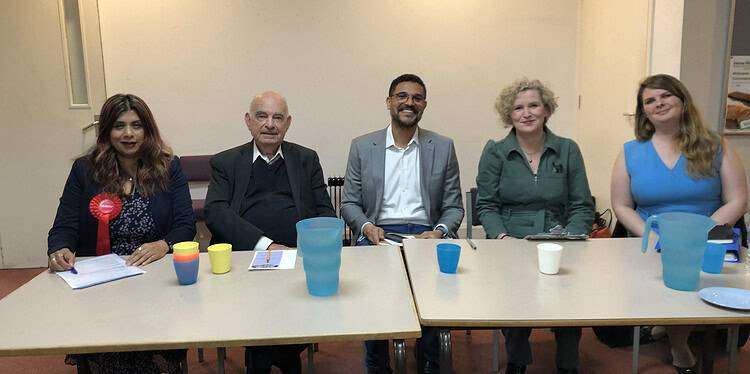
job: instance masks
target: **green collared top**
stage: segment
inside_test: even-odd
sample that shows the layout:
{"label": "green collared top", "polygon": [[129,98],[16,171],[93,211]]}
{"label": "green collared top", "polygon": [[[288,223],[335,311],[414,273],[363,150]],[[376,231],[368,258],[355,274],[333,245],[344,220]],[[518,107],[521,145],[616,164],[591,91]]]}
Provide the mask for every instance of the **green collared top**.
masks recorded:
{"label": "green collared top", "polygon": [[518,142],[514,128],[502,141],[489,140],[484,149],[479,163],[477,180],[477,211],[488,238],[495,238],[502,233],[521,238],[527,235],[545,232],[556,225],[564,225],[571,234],[589,234],[594,218],[594,206],[580,149],[575,142],[570,139],[556,136],[545,126],[544,130],[546,135],[537,174],[533,174],[530,166]]}

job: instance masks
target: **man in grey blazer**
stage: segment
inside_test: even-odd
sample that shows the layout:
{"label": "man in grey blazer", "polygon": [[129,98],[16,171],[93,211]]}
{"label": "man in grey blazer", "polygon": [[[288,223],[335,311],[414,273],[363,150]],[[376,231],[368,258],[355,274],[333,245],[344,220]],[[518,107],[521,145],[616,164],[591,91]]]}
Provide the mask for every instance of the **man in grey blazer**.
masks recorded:
{"label": "man in grey blazer", "polygon": [[[376,244],[385,238],[386,232],[413,234],[418,238],[438,238],[454,236],[464,216],[459,177],[459,168],[452,140],[437,133],[420,128],[418,124],[427,105],[425,84],[417,75],[405,74],[393,79],[385,102],[391,116],[390,124],[387,128],[358,137],[352,141],[349,153],[341,207],[342,216],[350,227],[357,245]],[[435,372],[439,370],[437,333],[435,329],[423,328],[423,337],[418,347],[418,367],[421,372]],[[367,341],[366,346],[366,363],[369,373],[390,373],[387,341]]]}

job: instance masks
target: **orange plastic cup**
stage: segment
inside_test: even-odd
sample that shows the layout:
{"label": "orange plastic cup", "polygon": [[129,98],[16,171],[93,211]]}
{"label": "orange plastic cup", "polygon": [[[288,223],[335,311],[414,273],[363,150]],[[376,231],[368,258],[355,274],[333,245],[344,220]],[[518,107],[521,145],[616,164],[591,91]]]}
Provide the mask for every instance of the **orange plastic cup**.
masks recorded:
{"label": "orange plastic cup", "polygon": [[174,254],[172,259],[176,262],[189,262],[195,260],[199,258],[199,254],[200,253],[196,252],[195,253],[187,254]]}

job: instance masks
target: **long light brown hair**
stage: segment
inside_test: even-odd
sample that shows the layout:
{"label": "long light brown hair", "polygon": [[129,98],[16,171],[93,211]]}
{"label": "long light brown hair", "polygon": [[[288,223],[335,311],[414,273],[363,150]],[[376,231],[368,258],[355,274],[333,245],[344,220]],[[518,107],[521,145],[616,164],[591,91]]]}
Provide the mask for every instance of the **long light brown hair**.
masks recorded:
{"label": "long light brown hair", "polygon": [[170,148],[165,144],[160,135],[157,125],[149,108],[140,97],[130,94],[117,94],[107,99],[100,112],[99,129],[96,144],[89,155],[93,168],[93,175],[94,181],[101,185],[104,192],[109,192],[122,196],[126,193],[123,188],[124,181],[127,177],[119,164],[116,150],[111,143],[110,134],[115,123],[122,114],[132,110],[137,114],[144,129],[144,140],[139,150],[135,185],[141,195],[148,197],[159,191],[166,191],[170,176],[169,166],[173,156]]}
{"label": "long light brown hair", "polygon": [[683,110],[678,133],[676,138],[679,148],[687,160],[687,170],[689,175],[694,178],[715,177],[718,171],[714,164],[721,142],[720,136],[706,127],[702,118],[689,92],[682,82],[674,77],[664,74],[659,74],[648,77],[642,81],[638,90],[635,123],[635,136],[640,141],[650,140],[656,130],[643,110],[643,93],[646,88],[666,90],[680,99],[683,105]]}

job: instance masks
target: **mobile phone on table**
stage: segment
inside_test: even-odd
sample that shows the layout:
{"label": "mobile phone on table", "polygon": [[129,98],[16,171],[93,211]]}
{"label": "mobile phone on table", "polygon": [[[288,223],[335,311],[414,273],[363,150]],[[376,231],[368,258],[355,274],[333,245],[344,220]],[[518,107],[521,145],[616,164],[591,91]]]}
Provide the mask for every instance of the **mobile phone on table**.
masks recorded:
{"label": "mobile phone on table", "polygon": [[385,233],[385,238],[398,243],[402,243],[403,241],[406,237],[405,235],[397,233]]}

